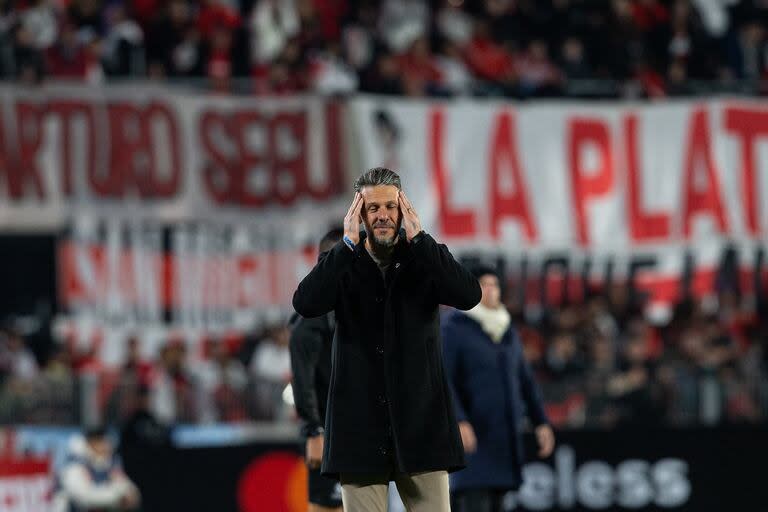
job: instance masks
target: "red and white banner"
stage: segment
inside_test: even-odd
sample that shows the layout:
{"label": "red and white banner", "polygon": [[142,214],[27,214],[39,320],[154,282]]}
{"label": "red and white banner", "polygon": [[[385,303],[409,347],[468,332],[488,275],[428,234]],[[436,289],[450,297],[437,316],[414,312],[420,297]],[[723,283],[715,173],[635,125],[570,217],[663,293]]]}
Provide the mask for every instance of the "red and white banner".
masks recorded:
{"label": "red and white banner", "polygon": [[27,460],[5,459],[0,458],[0,510],[7,512],[50,512],[50,497],[52,482],[49,474],[48,461],[44,460]]}
{"label": "red and white banner", "polygon": [[677,102],[657,104],[566,103],[562,102],[512,105],[498,102],[470,102],[436,103],[359,99],[351,102],[355,132],[361,150],[363,167],[386,164],[401,170],[407,190],[430,227],[445,240],[508,248],[569,247],[616,249],[728,238],[762,240],[768,235],[768,108],[764,103],[739,101]]}
{"label": "red and white banner", "polygon": [[297,213],[309,205],[325,204],[341,194],[346,181],[340,105],[330,101],[303,98],[259,100],[243,97],[187,94],[176,89],[142,86],[99,88],[70,88],[50,86],[30,91],[9,87],[0,89],[0,226],[20,230],[57,228],[66,225],[74,211],[106,216],[122,213],[165,221],[244,215],[268,219]]}
{"label": "red and white banner", "polygon": [[[490,255],[502,260],[519,285],[528,290],[526,300],[544,298],[550,283],[540,276],[554,270],[556,284],[573,281],[564,291],[578,299],[592,280],[631,278],[640,290],[648,294],[652,305],[663,307],[688,292],[703,296],[717,291],[724,261],[735,260],[735,279],[746,293],[764,279],[768,234],[768,107],[757,101],[726,100],[651,104],[548,102],[513,104],[491,101],[423,102],[362,98],[350,102],[352,128],[363,168],[384,164],[400,171],[406,189],[427,228],[457,252],[470,256]],[[688,273],[688,289],[684,291],[681,276]]]}

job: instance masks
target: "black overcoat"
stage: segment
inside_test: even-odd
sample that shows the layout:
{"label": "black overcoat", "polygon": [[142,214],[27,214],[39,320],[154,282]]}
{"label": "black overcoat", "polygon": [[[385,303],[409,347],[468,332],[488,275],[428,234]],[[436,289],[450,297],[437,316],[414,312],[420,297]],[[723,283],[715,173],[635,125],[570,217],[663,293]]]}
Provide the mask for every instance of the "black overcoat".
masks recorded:
{"label": "black overcoat", "polygon": [[474,307],[482,296],[477,279],[453,258],[445,245],[439,244],[428,234],[421,234],[408,243],[402,230],[385,279],[364,246],[364,234],[353,252],[342,241],[331,249],[302,281],[293,297],[294,309],[304,317],[316,317],[335,310],[336,328],[332,350],[332,370],[326,417],[326,432],[322,469],[324,474],[334,476],[343,473],[417,472],[460,469],[464,464],[463,450],[443,365],[439,323],[439,304],[466,310]]}

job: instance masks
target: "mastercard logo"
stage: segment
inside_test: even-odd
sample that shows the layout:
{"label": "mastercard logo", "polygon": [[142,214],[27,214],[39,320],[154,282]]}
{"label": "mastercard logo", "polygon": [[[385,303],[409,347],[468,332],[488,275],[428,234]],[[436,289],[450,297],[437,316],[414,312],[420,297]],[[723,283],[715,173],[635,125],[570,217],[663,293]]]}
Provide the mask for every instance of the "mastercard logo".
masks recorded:
{"label": "mastercard logo", "polygon": [[288,452],[270,452],[269,454],[259,457],[250,463],[243,472],[238,483],[238,503],[240,512],[306,512],[308,506],[307,469],[303,459],[294,453]]}

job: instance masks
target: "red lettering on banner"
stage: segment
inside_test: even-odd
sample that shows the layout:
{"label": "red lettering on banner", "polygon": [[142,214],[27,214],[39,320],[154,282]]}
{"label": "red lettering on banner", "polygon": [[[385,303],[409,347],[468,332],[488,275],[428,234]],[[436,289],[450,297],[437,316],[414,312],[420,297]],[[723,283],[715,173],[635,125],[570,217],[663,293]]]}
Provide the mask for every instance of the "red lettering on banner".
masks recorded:
{"label": "red lettering on banner", "polygon": [[[110,135],[109,168],[105,176],[100,177],[93,175],[89,178],[92,185],[100,196],[123,196],[135,189],[141,198],[171,197],[178,192],[181,176],[181,168],[178,131],[175,117],[165,105],[154,103],[146,107],[128,103],[111,103],[107,108],[109,117]],[[155,151],[159,138],[155,136],[157,126],[165,126],[167,137],[160,150],[167,152],[169,164],[168,175],[165,179],[161,179]]]}
{"label": "red lettering on banner", "polygon": [[72,122],[78,117],[84,118],[86,130],[85,136],[81,143],[87,146],[85,154],[85,165],[88,169],[87,174],[90,176],[95,174],[96,158],[97,135],[92,107],[88,102],[77,100],[55,100],[48,104],[47,110],[49,114],[57,115],[61,121],[61,166],[63,189],[64,196],[71,197],[73,193],[73,173],[72,150],[75,144],[72,134]]}
{"label": "red lettering on banner", "polygon": [[[569,122],[569,162],[573,193],[576,218],[577,237],[580,244],[585,245],[589,244],[588,220],[586,208],[589,201],[593,198],[605,195],[611,191],[614,181],[614,167],[608,127],[605,122],[595,119],[574,119]],[[589,143],[595,144],[599,153],[600,161],[598,169],[589,175],[582,159],[582,149]]]}
{"label": "red lettering on banner", "polygon": [[338,102],[331,102],[326,105],[325,112],[326,145],[327,153],[327,178],[322,188],[313,187],[308,181],[310,195],[317,200],[324,200],[342,192],[345,173],[344,168],[344,151],[346,147],[343,140],[342,119],[342,105]]}
{"label": "red lettering on banner", "polygon": [[[491,235],[498,240],[500,233],[500,223],[506,217],[518,217],[528,241],[535,241],[537,237],[536,227],[528,205],[527,190],[522,174],[517,153],[516,136],[513,117],[509,111],[499,114],[492,140],[491,153],[490,187],[491,201]],[[512,185],[512,194],[502,194],[502,188],[499,183],[505,171]]]}
{"label": "red lettering on banner", "polygon": [[[156,198],[169,198],[178,194],[181,185],[182,169],[178,123],[173,111],[165,104],[154,101],[144,112],[142,116],[142,125],[149,140],[149,163],[151,195]],[[152,149],[167,151],[169,158],[168,162],[169,166],[168,175],[164,180],[161,176],[157,158],[153,158],[154,154]],[[152,148],[155,140],[153,127],[156,120],[162,123],[167,131],[167,139],[160,148]]]}
{"label": "red lettering on banner", "polygon": [[455,237],[470,237],[476,234],[476,221],[474,213],[469,210],[458,210],[452,209],[449,201],[450,195],[450,183],[449,172],[443,158],[444,138],[444,109],[436,108],[430,112],[428,129],[429,143],[428,151],[431,156],[431,165],[432,175],[437,190],[438,214],[440,229],[443,235]]}
{"label": "red lettering on banner", "polygon": [[36,104],[20,102],[16,105],[17,124],[16,128],[19,156],[19,164],[16,175],[18,180],[15,184],[9,179],[10,187],[12,191],[11,196],[17,198],[25,195],[24,188],[26,183],[31,183],[35,194],[41,199],[45,199],[46,195],[36,161],[42,138],[42,120],[44,109]]}
{"label": "red lettering on banner", "polygon": [[140,123],[138,119],[139,115],[136,108],[129,104],[116,103],[108,106],[109,130],[109,163],[106,169],[94,169],[93,173],[88,175],[88,180],[93,192],[102,197],[118,197],[121,193],[125,179],[124,175],[133,163],[128,160],[138,157],[133,153],[140,150],[142,145],[139,141],[140,135]]}
{"label": "red lettering on banner", "polygon": [[[692,220],[697,214],[708,213],[713,217],[720,232],[726,232],[728,227],[720,194],[721,189],[711,152],[710,136],[707,110],[699,109],[692,113],[689,131],[690,135],[687,146],[685,160],[683,192],[683,225],[686,238],[690,238],[692,230]],[[706,181],[706,186],[700,187],[697,182],[702,179]]]}
{"label": "red lettering on banner", "polygon": [[642,241],[668,238],[670,234],[670,213],[653,213],[642,210],[642,188],[638,147],[637,120],[637,115],[629,115],[624,120],[624,138],[627,155],[628,191],[628,212],[630,227],[630,235],[634,241]]}
{"label": "red lettering on banner", "polygon": [[201,117],[199,128],[199,135],[205,155],[204,159],[205,163],[202,170],[203,180],[208,194],[217,204],[235,203],[235,196],[240,181],[237,175],[239,168],[233,163],[232,158],[224,153],[216,142],[216,135],[227,138],[232,143],[231,130],[224,115],[217,112],[206,111]]}
{"label": "red lettering on banner", "polygon": [[[234,176],[237,180],[237,189],[232,195],[237,198],[238,204],[249,207],[262,207],[267,201],[274,183],[270,183],[269,174],[269,155],[272,143],[267,120],[258,111],[242,111],[235,114],[230,118],[231,132],[235,138],[238,158]],[[255,193],[249,176],[256,171],[265,174],[261,193]],[[259,151],[253,148],[249,143],[255,130],[261,132],[258,138],[264,142],[264,147]]]}
{"label": "red lettering on banner", "polygon": [[742,108],[732,107],[725,110],[725,124],[727,129],[740,139],[741,155],[742,183],[741,181],[742,200],[747,229],[751,235],[758,235],[760,231],[758,216],[758,185],[756,177],[755,152],[756,138],[763,136],[768,136],[768,111],[749,110]]}
{"label": "red lettering on banner", "polygon": [[[290,205],[294,203],[301,193],[310,194],[307,182],[307,158],[306,115],[301,111],[300,113],[279,113],[270,120],[269,141],[273,172],[272,177],[272,184],[275,198],[283,205]],[[283,185],[283,181],[290,184],[287,186]]]}
{"label": "red lettering on banner", "polygon": [[[270,117],[260,111],[243,111],[227,114],[208,111],[202,115],[199,133],[208,160],[203,170],[206,189],[210,196],[219,203],[229,203],[256,208],[264,207],[271,199],[287,207],[307,196],[324,199],[340,189],[342,180],[340,168],[329,170],[327,185],[323,188],[315,190],[310,187],[308,180],[308,165],[307,116],[305,112],[281,112]],[[236,150],[230,155],[225,153],[219,142],[224,137]],[[254,188],[255,172],[263,173],[258,190]],[[254,146],[253,141],[261,141],[262,145]]]}

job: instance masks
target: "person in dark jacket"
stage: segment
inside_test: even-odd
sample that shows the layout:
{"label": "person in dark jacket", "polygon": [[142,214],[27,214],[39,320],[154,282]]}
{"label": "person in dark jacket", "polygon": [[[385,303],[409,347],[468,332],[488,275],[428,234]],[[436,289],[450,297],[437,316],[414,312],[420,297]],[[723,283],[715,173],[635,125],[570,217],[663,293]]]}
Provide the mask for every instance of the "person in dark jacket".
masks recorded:
{"label": "person in dark jacket", "polygon": [[[322,473],[340,477],[345,512],[386,510],[388,481],[395,481],[408,511],[449,511],[448,473],[464,466],[463,449],[442,362],[438,305],[443,304],[467,311],[480,302],[480,287],[474,276],[454,260],[448,249],[422,230],[418,215],[401,188],[399,175],[386,168],[373,168],[355,181],[355,197],[344,221],[345,234],[342,242],[336,244],[301,282],[292,299],[295,310],[307,319],[335,311],[336,327],[332,352],[332,370],[325,431]],[[361,220],[366,230],[360,232]]]}
{"label": "person in dark jacket", "polygon": [[[306,458],[309,469],[308,477],[309,497],[309,512],[341,512],[341,491],[338,482],[321,474],[320,467],[323,451],[325,414],[331,371],[331,349],[335,322],[334,313],[330,312],[322,316],[313,318],[304,318],[295,314],[290,323],[292,328],[289,344],[292,374],[292,386],[296,410],[303,423],[302,433],[306,440]],[[319,247],[320,255],[329,250],[343,237],[343,228],[330,230],[322,239]]]}
{"label": "person in dark jacket", "polygon": [[518,489],[522,483],[522,469],[524,458],[521,430],[521,421],[526,414],[534,426],[541,457],[548,457],[554,449],[554,434],[545,414],[539,390],[524,356],[520,340],[511,323],[510,315],[501,302],[499,279],[491,268],[476,269],[482,292],[482,301],[467,313],[454,311],[447,314],[442,325],[445,366],[453,397],[463,444],[467,453],[467,468],[452,475],[450,485],[454,512],[501,512],[503,496],[508,491]]}

